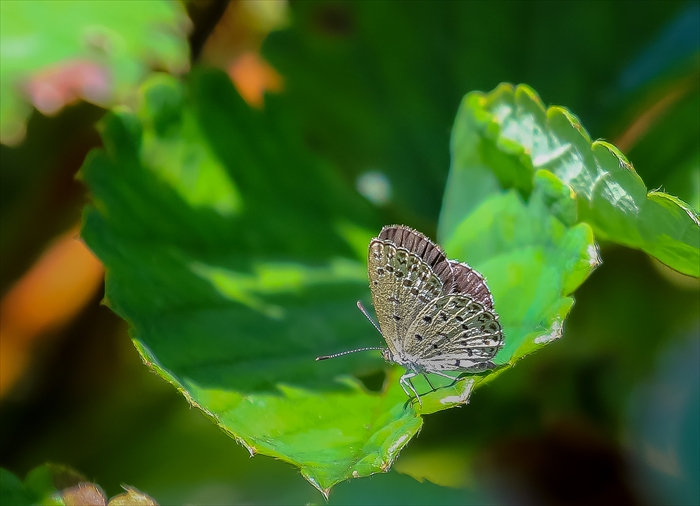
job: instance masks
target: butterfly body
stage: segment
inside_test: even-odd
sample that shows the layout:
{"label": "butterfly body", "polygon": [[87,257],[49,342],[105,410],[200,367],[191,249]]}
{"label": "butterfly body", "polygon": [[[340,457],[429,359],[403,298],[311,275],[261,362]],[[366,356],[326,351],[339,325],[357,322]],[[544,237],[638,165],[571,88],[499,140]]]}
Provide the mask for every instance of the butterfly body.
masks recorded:
{"label": "butterfly body", "polygon": [[419,374],[431,373],[452,378],[445,371],[477,372],[495,367],[491,361],[503,344],[503,334],[497,315],[493,309],[493,299],[483,277],[466,264],[448,260],[441,248],[422,234],[405,226],[395,225],[383,228],[378,237],[369,242],[368,271],[373,303],[381,332],[387,344],[387,349],[382,351],[383,359],[403,366],[407,371],[400,383],[409,396],[407,388],[413,391],[420,402],[420,398],[410,382],[410,378]]}
{"label": "butterfly body", "polygon": [[358,306],[379,331],[386,342],[387,348],[369,347],[316,358],[322,360],[364,350],[381,349],[384,360],[403,366],[407,371],[399,381],[409,398],[412,391],[421,406],[420,397],[410,380],[420,374],[433,374],[456,380],[445,371],[477,372],[495,367],[492,360],[503,345],[504,338],[491,293],[482,275],[466,264],[448,259],[441,247],[419,232],[402,225],[391,225],[383,228],[377,237],[370,242],[368,256],[368,273],[373,304],[379,325],[374,323],[359,301]]}

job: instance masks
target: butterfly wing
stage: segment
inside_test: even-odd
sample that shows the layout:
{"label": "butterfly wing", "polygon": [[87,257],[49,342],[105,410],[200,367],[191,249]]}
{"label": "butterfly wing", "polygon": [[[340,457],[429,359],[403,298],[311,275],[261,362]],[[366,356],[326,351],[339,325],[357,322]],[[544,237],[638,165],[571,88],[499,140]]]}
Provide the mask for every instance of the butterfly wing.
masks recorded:
{"label": "butterfly wing", "polygon": [[451,293],[464,294],[483,305],[487,310],[493,310],[493,298],[484,278],[481,274],[466,264],[450,260],[450,265],[454,275],[454,284]]}
{"label": "butterfly wing", "polygon": [[450,265],[441,248],[418,232],[403,226],[391,226],[383,228],[378,237],[372,240],[369,247],[368,268],[372,298],[380,328],[390,350],[395,355],[403,349],[403,342],[406,331],[423,307],[429,302],[442,294],[445,286],[453,287],[453,277]]}
{"label": "butterfly wing", "polygon": [[417,366],[426,371],[466,370],[473,371],[493,367],[491,361],[503,344],[503,332],[496,313],[482,304],[463,294],[449,294],[437,298],[429,303],[418,314],[407,332],[403,351]]}

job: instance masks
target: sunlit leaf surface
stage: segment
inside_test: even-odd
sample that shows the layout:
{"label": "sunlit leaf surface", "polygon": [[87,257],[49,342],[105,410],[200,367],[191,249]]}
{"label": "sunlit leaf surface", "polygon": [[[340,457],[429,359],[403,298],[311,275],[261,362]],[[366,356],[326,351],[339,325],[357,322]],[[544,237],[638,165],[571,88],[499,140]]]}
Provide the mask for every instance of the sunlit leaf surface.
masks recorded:
{"label": "sunlit leaf surface", "polygon": [[[576,208],[558,216],[571,224],[577,221],[589,223],[598,238],[641,249],[682,273],[700,277],[700,221],[696,210],[677,198],[659,191],[649,192],[626,158],[613,145],[600,141],[592,142],[585,130],[571,113],[560,107],[545,109],[534,91],[526,86],[502,85],[490,94],[473,93],[466,96],[455,123],[453,135],[453,165],[441,222],[441,236],[448,236],[462,218],[497,187],[517,188],[525,197],[532,191],[532,174],[537,170],[548,170],[569,187],[576,199]],[[468,196],[456,189],[464,187],[469,191]]]}
{"label": "sunlit leaf surface", "polygon": [[[381,339],[357,311],[353,301],[368,298],[365,253],[357,248],[374,234],[372,212],[329,166],[300,150],[298,134],[286,126],[283,108],[273,99],[263,112],[253,111],[236,95],[226,77],[217,73],[198,73],[184,86],[165,76],[154,79],[145,87],[139,112],[113,114],[102,124],[106,150],[92,153],[81,172],[93,195],[93,205],[86,209],[83,237],[107,265],[107,303],[131,324],[134,342],[145,362],[251,452],[273,456],[297,465],[304,476],[325,494],[337,482],[386,470],[422,425],[421,415],[465,403],[473,389],[501,371],[462,379],[423,396],[423,407],[408,401],[398,384],[399,368],[391,368],[380,391],[369,390],[351,374],[375,373],[385,368],[376,352],[318,364],[313,359],[320,354],[380,343]],[[450,255],[471,262],[487,274],[506,333],[506,345],[496,360],[505,365],[558,337],[572,301],[569,295],[598,262],[590,228],[583,224],[569,227],[556,218],[556,211],[571,205],[571,197],[556,177],[536,176],[529,202],[513,191],[493,193],[444,241]],[[430,390],[422,379],[415,384],[421,393]]]}

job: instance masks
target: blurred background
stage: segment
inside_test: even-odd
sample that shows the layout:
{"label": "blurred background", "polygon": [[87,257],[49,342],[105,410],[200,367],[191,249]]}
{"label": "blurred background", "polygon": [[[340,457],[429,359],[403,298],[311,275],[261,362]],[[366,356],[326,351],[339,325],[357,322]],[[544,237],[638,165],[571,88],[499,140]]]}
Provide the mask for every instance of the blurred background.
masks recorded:
{"label": "blurred background", "polygon": [[[81,209],[89,196],[75,176],[90,149],[101,146],[96,124],[110,107],[131,104],[140,83],[154,70],[182,76],[198,65],[224,69],[250,107],[264,108],[266,93],[285,99],[291,123],[302,132],[308,147],[377,208],[384,221],[410,224],[434,237],[449,163],[449,133],[462,95],[473,90],[489,91],[503,81],[531,85],[547,104],[563,105],[577,115],[592,136],[613,142],[631,161],[649,189],[661,188],[700,208],[700,2],[660,2],[302,2],[254,1],[147,2],[136,24],[133,2],[99,2],[88,8],[81,2],[0,2],[1,89],[0,128],[0,466],[20,476],[47,461],[71,465],[114,496],[123,482],[147,492],[162,504],[278,504],[323,503],[323,499],[291,465],[262,456],[253,458],[142,364],[127,334],[127,324],[100,303],[104,294],[102,266],[78,238]],[[475,394],[469,406],[427,416],[422,433],[405,449],[390,474],[342,483],[333,490],[329,504],[501,504],[700,504],[700,283],[671,270],[638,251],[602,243],[603,264],[579,290],[562,339],[524,361]]]}

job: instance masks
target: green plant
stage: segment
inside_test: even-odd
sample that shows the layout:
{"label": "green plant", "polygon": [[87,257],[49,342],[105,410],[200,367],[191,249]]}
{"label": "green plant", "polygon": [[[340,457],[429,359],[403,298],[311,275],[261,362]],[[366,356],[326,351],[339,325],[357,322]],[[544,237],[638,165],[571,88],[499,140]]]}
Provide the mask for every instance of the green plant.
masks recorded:
{"label": "green plant", "polygon": [[[83,237],[107,266],[107,304],[131,324],[131,336],[144,361],[253,454],[271,455],[297,465],[305,477],[326,495],[336,482],[388,470],[404,446],[420,429],[424,415],[467,402],[471,391],[500,374],[505,368],[468,378],[424,396],[422,410],[408,403],[397,382],[397,368],[391,368],[380,391],[369,391],[355,376],[385,369],[378,356],[352,357],[323,364],[312,359],[323,352],[376,344],[378,337],[355,309],[354,300],[367,298],[365,255],[376,217],[362,200],[304,149],[297,134],[285,123],[284,102],[272,98],[263,112],[252,111],[238,96],[225,76],[216,72],[195,72],[184,84],[162,75],[145,84],[139,110],[110,114],[101,125],[106,151],[92,152],[80,174],[94,197],[84,216]],[[545,109],[530,88],[502,86],[489,95],[470,94],[464,100],[452,134],[452,166],[441,217],[440,238],[450,256],[470,263],[488,278],[507,341],[494,362],[505,367],[560,336],[573,301],[572,294],[599,263],[594,234],[645,249],[677,269],[697,276],[698,218],[687,204],[657,191],[649,195],[629,163],[610,144],[592,142],[574,117],[561,108]]]}
{"label": "green plant", "polygon": [[[681,2],[525,2],[508,4],[481,2],[342,2],[249,2],[179,3],[161,0],[134,14],[131,3],[0,2],[3,66],[0,75],[1,288],[5,294],[57,232],[76,224],[86,192],[91,200],[84,214],[84,238],[108,265],[106,302],[126,323],[99,304],[99,295],[68,323],[45,335],[53,344],[27,348],[16,385],[1,401],[3,465],[20,477],[46,459],[74,464],[113,496],[123,480],[153,494],[162,503],[309,503],[322,498],[298,476],[300,469],[325,495],[338,481],[394,468],[390,473],[338,483],[329,499],[332,504],[512,502],[524,497],[543,503],[615,502],[643,489],[650,502],[697,497],[697,391],[688,379],[697,376],[698,286],[697,277],[700,192],[698,5]],[[424,397],[423,409],[409,403],[397,383],[401,370],[385,364],[377,353],[349,356],[327,363],[313,362],[317,355],[383,342],[354,306],[359,298],[369,307],[366,266],[367,242],[387,223],[405,223],[438,240],[453,258],[469,262],[487,275],[507,336],[495,372],[467,376]],[[282,92],[248,106],[233,89],[242,52],[267,60],[281,74]],[[0,493],[26,493],[38,482],[0,472]],[[99,127],[105,147],[92,153],[82,169],[83,184],[71,181],[89,148],[101,145],[93,124],[107,112]],[[256,50],[272,25],[245,9],[278,7],[276,28]],[[531,87],[503,85],[483,95],[501,81],[526,82],[547,100],[579,113],[581,121],[561,107],[545,108]],[[676,455],[677,473],[651,463],[649,455]],[[56,118],[43,116],[79,98],[98,104],[68,107]],[[9,340],[2,301],[3,382]],[[234,438],[253,452],[279,457],[250,459]],[[366,185],[374,181],[384,197],[374,200]],[[125,336],[128,325],[138,353]],[[671,350],[665,368],[658,361]]]}

